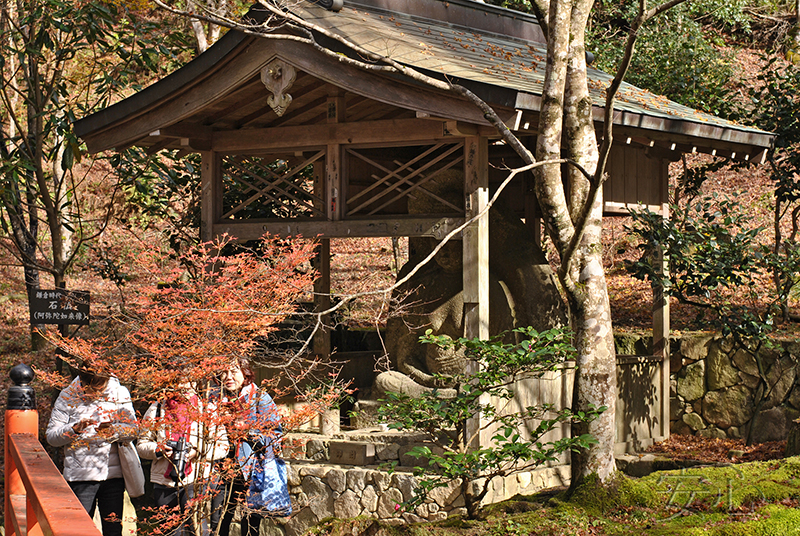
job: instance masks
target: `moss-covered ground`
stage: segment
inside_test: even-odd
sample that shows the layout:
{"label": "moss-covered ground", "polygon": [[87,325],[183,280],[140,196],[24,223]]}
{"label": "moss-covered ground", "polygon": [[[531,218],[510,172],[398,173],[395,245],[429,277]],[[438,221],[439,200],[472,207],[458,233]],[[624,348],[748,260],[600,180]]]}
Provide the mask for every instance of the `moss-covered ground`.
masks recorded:
{"label": "moss-covered ground", "polygon": [[778,460],[658,472],[640,479],[619,475],[610,486],[603,487],[590,480],[568,500],[564,494],[547,493],[531,496],[519,497],[485,508],[477,520],[452,519],[442,522],[392,527],[362,518],[351,520],[330,520],[315,528],[314,533],[321,536],[363,535],[368,536],[479,536],[529,535],[576,536],[631,535],[664,536],[668,535],[755,536],[788,536],[800,533],[800,456]]}

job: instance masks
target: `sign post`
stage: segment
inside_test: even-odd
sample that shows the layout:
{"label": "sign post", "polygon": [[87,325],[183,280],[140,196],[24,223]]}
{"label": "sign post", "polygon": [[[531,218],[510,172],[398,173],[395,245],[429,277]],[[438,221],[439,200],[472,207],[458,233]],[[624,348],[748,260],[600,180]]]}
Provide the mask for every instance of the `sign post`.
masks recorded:
{"label": "sign post", "polygon": [[89,312],[90,295],[88,291],[72,291],[58,288],[49,290],[39,289],[34,292],[29,301],[31,321],[32,324],[52,324],[65,325],[69,324],[82,325],[88,325],[90,317]]}
{"label": "sign post", "polygon": [[[50,290],[38,289],[33,292],[29,300],[31,324],[54,324],[59,325],[59,332],[63,337],[67,337],[67,326],[71,324],[76,325],[89,325],[90,315],[90,295],[88,291],[72,291],[60,288]],[[56,349],[56,370],[63,374],[63,362],[61,349]]]}

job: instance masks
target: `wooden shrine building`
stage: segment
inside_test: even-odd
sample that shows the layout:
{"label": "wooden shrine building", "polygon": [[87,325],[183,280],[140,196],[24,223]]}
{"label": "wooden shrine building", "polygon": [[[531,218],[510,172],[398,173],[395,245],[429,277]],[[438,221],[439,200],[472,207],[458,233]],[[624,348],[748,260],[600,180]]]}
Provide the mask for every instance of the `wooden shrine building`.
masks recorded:
{"label": "wooden shrine building", "polygon": [[[75,130],[92,153],[141,146],[153,153],[166,148],[202,155],[202,240],[226,233],[245,241],[269,234],[322,238],[320,291],[326,292],[329,281],[328,239],[342,237],[442,237],[480,210],[504,175],[499,166],[521,163],[472,103],[398,76],[359,69],[298,41],[260,38],[231,30],[206,52],[172,74],[124,100],[75,123]],[[291,13],[370,50],[434,76],[456,79],[493,107],[509,127],[532,148],[535,144],[546,54],[542,33],[532,16],[469,0],[346,0],[338,12],[309,1],[293,2]],[[615,138],[604,193],[606,214],[626,214],[629,207],[645,206],[668,216],[668,164],[686,153],[703,152],[741,160],[762,161],[773,143],[773,135],[698,112],[629,85],[622,86],[613,123]],[[488,336],[488,215],[462,232],[467,334]],[[657,356],[647,357],[659,366],[658,379],[660,423],[653,436],[669,435],[669,361],[664,342],[668,331],[668,308],[655,307]],[[538,233],[537,204],[529,175],[513,180],[503,195],[534,233]],[[425,186],[436,174],[449,169],[463,169],[465,208],[439,197]],[[596,122],[603,120],[601,89],[612,77],[590,67]],[[409,198],[433,197],[448,210],[440,213],[408,214]],[[341,54],[356,55],[320,34],[318,42]],[[258,5],[249,16],[259,18]]]}

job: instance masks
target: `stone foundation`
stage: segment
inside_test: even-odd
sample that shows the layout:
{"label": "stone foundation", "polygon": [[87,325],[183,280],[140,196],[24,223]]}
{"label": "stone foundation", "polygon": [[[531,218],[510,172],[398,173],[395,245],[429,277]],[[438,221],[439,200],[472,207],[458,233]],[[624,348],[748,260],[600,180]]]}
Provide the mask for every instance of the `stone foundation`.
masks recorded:
{"label": "stone foundation", "polygon": [[[288,520],[266,520],[261,530],[271,536],[297,536],[327,517],[349,518],[359,516],[368,516],[393,524],[443,520],[450,516],[466,514],[465,502],[460,490],[455,484],[433,490],[426,501],[412,512],[404,512],[401,507],[402,503],[411,499],[417,484],[411,464],[417,461],[405,453],[421,442],[421,436],[391,432],[382,432],[377,427],[374,431],[352,432],[334,437],[326,437],[314,434],[289,434],[285,439],[284,453],[289,469],[289,487],[295,514]],[[493,503],[521,494],[532,494],[542,489],[569,484],[570,467],[562,465],[554,467],[546,467],[501,478],[495,478],[483,503]],[[343,459],[352,459],[356,464],[330,462],[330,455]],[[393,461],[396,465],[390,473],[387,468]]]}

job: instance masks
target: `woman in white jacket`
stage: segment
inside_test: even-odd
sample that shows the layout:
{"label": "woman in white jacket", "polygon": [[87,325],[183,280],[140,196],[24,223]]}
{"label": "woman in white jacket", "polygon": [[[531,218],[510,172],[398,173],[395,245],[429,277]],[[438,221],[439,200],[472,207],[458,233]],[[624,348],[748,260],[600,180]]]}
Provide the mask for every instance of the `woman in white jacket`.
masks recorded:
{"label": "woman in white jacket", "polygon": [[104,536],[120,536],[122,532],[123,497],[125,486],[118,453],[117,441],[132,441],[137,435],[137,424],[129,392],[115,377],[99,376],[83,368],[69,386],[60,393],[53,409],[46,433],[48,443],[56,447],[64,447],[64,477],[90,516],[94,515],[95,508],[99,508]]}
{"label": "woman in white jacket", "polygon": [[[154,501],[156,506],[169,508],[180,514],[182,522],[168,534],[176,536],[187,536],[195,533],[193,520],[197,518],[194,514],[200,510],[189,502],[196,496],[201,497],[207,490],[213,461],[227,456],[229,447],[225,427],[217,425],[216,408],[211,404],[203,404],[190,384],[180,386],[180,391],[159,402],[151,404],[142,420],[142,431],[137,446],[140,458],[152,460],[150,479],[154,487]],[[207,525],[202,532],[207,533]]]}

